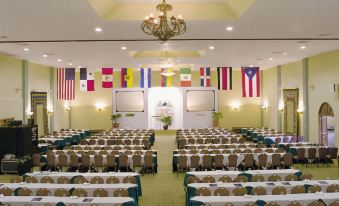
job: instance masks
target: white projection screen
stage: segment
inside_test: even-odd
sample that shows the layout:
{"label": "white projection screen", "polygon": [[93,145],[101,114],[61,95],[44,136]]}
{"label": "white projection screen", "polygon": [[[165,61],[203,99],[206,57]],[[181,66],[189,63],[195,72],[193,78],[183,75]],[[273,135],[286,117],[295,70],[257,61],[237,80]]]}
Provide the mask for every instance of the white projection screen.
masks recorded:
{"label": "white projection screen", "polygon": [[142,91],[117,91],[116,94],[116,111],[119,112],[143,112],[144,110],[144,92]]}
{"label": "white projection screen", "polygon": [[187,93],[187,111],[190,112],[195,112],[210,111],[214,111],[215,109],[215,92],[212,90],[188,90]]}

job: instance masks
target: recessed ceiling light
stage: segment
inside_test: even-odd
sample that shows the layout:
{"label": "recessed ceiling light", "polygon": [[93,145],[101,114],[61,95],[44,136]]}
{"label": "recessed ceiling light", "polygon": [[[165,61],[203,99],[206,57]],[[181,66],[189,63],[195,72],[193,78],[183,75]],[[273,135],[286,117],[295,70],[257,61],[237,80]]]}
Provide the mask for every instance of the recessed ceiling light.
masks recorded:
{"label": "recessed ceiling light", "polygon": [[215,49],[215,47],[213,46],[209,46],[210,51],[211,50]]}
{"label": "recessed ceiling light", "polygon": [[122,50],[126,50],[128,48],[124,46],[121,47]]}
{"label": "recessed ceiling light", "polygon": [[25,51],[29,51],[31,49],[27,48],[22,49]]}
{"label": "recessed ceiling light", "polygon": [[80,66],[79,64],[78,68],[82,68],[81,64]]}
{"label": "recessed ceiling light", "polygon": [[97,32],[101,32],[102,30],[102,28],[100,27],[96,27],[95,30]]}
{"label": "recessed ceiling light", "polygon": [[253,67],[253,65],[251,64],[248,66]]}
{"label": "recessed ceiling light", "polygon": [[305,48],[306,50],[306,46],[302,45],[301,47],[300,45],[300,49],[304,50]]}
{"label": "recessed ceiling light", "polygon": [[271,61],[273,61],[275,59],[271,57],[271,58],[268,59]]}
{"label": "recessed ceiling light", "polygon": [[61,59],[57,59],[58,62],[61,62],[63,60]]}
{"label": "recessed ceiling light", "polygon": [[288,54],[285,52],[282,54],[285,56]]}
{"label": "recessed ceiling light", "polygon": [[71,61],[68,65],[71,66],[73,65]]}
{"label": "recessed ceiling light", "polygon": [[43,54],[43,57],[46,58],[49,56],[47,54]]}
{"label": "recessed ceiling light", "polygon": [[226,29],[228,31],[233,31],[233,27],[231,26],[227,26]]}

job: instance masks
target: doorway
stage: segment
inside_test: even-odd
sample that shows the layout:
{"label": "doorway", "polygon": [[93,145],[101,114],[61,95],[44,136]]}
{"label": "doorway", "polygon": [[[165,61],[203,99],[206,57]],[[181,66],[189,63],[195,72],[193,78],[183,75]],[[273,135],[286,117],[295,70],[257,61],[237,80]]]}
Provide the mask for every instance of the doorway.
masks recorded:
{"label": "doorway", "polygon": [[327,103],[326,102],[322,104],[319,110],[319,143],[328,146],[335,146],[335,140],[334,121],[334,115],[332,107]]}

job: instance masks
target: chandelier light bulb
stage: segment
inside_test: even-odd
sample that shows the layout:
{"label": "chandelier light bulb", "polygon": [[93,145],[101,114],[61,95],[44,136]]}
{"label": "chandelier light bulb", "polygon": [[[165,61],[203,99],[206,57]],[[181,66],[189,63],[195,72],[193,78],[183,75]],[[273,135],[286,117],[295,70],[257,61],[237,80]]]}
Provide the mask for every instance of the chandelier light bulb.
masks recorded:
{"label": "chandelier light bulb", "polygon": [[150,18],[147,16],[146,15],[145,20],[148,20]]}
{"label": "chandelier light bulb", "polygon": [[150,14],[150,18],[153,18],[154,17],[152,13]]}
{"label": "chandelier light bulb", "polygon": [[178,19],[182,20],[183,19],[182,15],[178,15]]}
{"label": "chandelier light bulb", "polygon": [[161,11],[160,16],[163,16],[165,14],[162,12]]}
{"label": "chandelier light bulb", "polygon": [[156,20],[155,18],[154,23],[157,24],[158,22],[157,18]]}

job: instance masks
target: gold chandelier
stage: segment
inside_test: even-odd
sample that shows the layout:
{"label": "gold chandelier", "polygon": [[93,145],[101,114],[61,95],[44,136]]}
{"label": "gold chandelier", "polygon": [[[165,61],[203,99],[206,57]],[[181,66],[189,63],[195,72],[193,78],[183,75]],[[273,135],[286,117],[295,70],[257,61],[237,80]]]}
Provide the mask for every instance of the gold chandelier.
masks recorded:
{"label": "gold chandelier", "polygon": [[[182,34],[186,32],[186,24],[181,15],[180,14],[177,18],[173,16],[169,19],[167,17],[167,12],[172,10],[172,6],[169,4],[167,4],[165,0],[163,0],[162,4],[158,4],[156,8],[160,13],[159,20],[152,15],[154,14],[150,14],[150,16],[146,16],[141,26],[142,31],[148,35],[152,35],[156,37],[160,40],[162,41],[166,41],[175,36],[181,35]],[[170,22],[170,26],[168,22],[168,20]]]}

